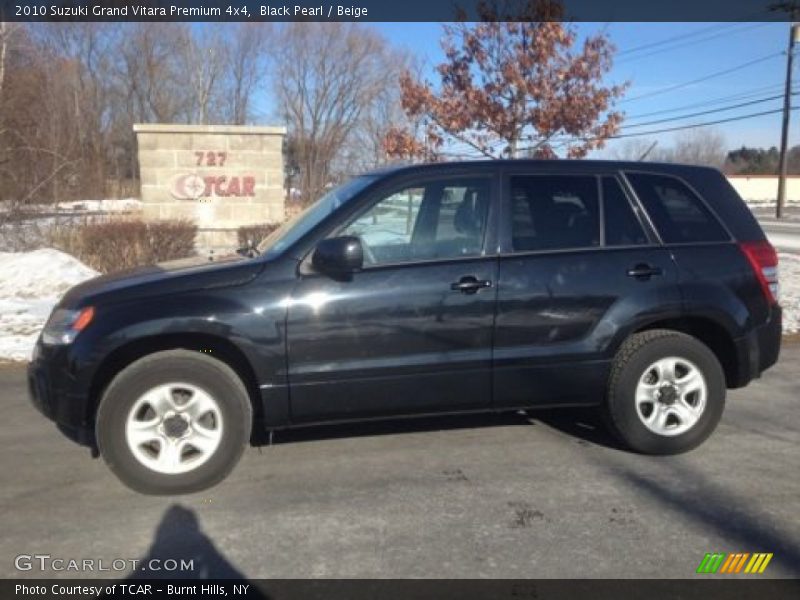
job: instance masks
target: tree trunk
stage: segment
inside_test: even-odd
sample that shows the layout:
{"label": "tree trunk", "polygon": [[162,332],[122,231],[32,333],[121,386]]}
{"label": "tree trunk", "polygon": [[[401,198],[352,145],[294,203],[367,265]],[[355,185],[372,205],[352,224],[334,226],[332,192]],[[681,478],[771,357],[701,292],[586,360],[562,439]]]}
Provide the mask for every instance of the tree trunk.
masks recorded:
{"label": "tree trunk", "polygon": [[2,99],[3,93],[3,88],[5,76],[5,70],[8,42],[10,35],[11,27],[9,23],[4,21],[0,21],[0,100]]}

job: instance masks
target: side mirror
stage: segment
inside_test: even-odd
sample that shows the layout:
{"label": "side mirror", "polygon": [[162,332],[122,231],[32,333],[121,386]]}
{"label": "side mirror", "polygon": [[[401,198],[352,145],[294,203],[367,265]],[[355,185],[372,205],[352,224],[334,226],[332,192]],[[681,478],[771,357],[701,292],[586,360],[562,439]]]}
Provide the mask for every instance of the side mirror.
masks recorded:
{"label": "side mirror", "polygon": [[360,239],[354,236],[343,236],[323,240],[317,246],[312,257],[312,265],[318,272],[334,275],[345,275],[350,274],[361,269],[363,265],[363,249]]}

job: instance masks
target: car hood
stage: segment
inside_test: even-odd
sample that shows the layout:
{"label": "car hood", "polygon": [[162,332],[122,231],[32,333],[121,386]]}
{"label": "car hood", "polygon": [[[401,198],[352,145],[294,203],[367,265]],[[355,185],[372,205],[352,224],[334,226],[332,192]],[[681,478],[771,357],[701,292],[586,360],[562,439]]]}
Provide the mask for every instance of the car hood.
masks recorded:
{"label": "car hood", "polygon": [[164,262],[155,265],[130,269],[100,276],[86,281],[70,289],[58,305],[64,308],[76,308],[92,304],[132,300],[159,295],[186,292],[202,289],[240,285],[251,281],[264,267],[265,262],[234,255],[215,258],[213,261],[203,257],[194,257]]}

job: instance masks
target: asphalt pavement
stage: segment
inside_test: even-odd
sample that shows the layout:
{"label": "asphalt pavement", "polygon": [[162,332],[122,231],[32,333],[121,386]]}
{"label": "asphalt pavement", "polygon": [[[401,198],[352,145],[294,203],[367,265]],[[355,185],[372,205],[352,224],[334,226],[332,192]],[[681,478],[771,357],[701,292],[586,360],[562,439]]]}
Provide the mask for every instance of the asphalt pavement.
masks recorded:
{"label": "asphalt pavement", "polygon": [[[711,439],[693,453],[675,457],[646,457],[619,450],[589,411],[521,415],[448,417],[317,428],[277,434],[273,445],[249,449],[230,478],[205,493],[173,498],[146,497],[125,489],[89,451],[67,440],[27,402],[23,367],[0,366],[0,399],[5,415],[0,425],[0,577],[158,576],[149,559],[192,559],[194,569],[184,577],[308,578],[313,577],[488,577],[495,578],[596,577],[691,578],[706,552],[769,552],[775,555],[762,577],[800,576],[800,379],[800,344],[787,344],[778,365],[750,387],[730,393],[723,421]],[[93,559],[95,572],[64,570],[71,560]],[[49,555],[47,569],[40,571],[34,559],[15,559],[21,555]],[[146,561],[120,570],[111,568],[115,559]],[[97,573],[100,563],[112,571]]]}

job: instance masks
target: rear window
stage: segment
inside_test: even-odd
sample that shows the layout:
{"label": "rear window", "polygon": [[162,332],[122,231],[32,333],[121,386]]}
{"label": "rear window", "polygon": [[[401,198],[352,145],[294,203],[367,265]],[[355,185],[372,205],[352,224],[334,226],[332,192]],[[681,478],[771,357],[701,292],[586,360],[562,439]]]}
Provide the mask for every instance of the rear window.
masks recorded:
{"label": "rear window", "polygon": [[515,252],[585,248],[599,246],[598,189],[595,176],[535,176],[511,176],[512,245]]}
{"label": "rear window", "polygon": [[710,242],[725,241],[730,238],[724,229],[698,196],[681,181],[672,177],[652,174],[630,173],[626,175],[665,243]]}

